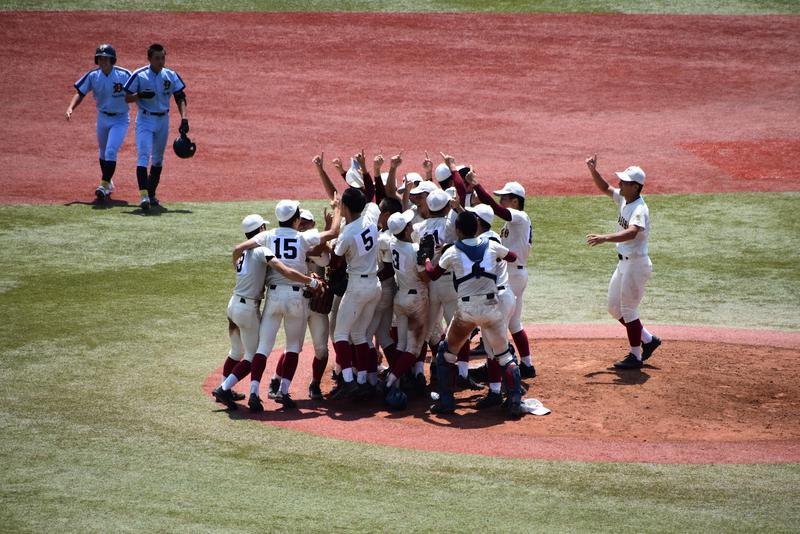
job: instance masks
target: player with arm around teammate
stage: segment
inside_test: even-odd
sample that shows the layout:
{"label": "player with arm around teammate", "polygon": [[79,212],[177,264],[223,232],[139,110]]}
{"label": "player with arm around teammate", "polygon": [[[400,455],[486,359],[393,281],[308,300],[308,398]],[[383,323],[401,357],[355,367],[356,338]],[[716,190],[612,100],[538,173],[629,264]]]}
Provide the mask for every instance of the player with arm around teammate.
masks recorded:
{"label": "player with arm around teammate", "polygon": [[95,192],[98,202],[103,202],[109,199],[114,187],[112,180],[115,172],[118,152],[125,139],[129,124],[129,107],[122,89],[131,76],[130,71],[116,65],[117,57],[115,49],[109,44],[101,44],[96,48],[94,60],[97,67],[83,75],[74,85],[76,91],[65,113],[66,120],[71,120],[74,109],[78,107],[86,95],[91,91],[96,104],[97,115],[96,124],[96,131],[99,150],[99,162],[101,170],[101,180]]}
{"label": "player with arm around teammate", "polygon": [[616,369],[640,369],[644,363],[661,344],[661,339],[651,334],[641,323],[638,308],[644,294],[644,290],[653,270],[648,250],[648,241],[650,230],[649,210],[641,195],[646,175],[640,167],[630,166],[624,171],[615,173],[619,179],[619,188],[612,188],[596,169],[597,159],[596,154],[586,160],[594,183],[601,192],[613,199],[619,208],[617,232],[610,234],[591,234],[587,236],[587,243],[592,246],[608,242],[616,243],[618,262],[608,287],[608,313],[625,326],[631,350],[623,360],[613,363]]}
{"label": "player with arm around teammate", "polygon": [[[149,210],[151,206],[160,206],[156,194],[163,167],[164,153],[168,138],[169,124],[170,98],[174,97],[181,119],[179,133],[186,134],[189,130],[185,89],[186,85],[178,74],[165,66],[166,52],[162,45],[155,43],[148,48],[147,54],[149,65],[135,70],[124,87],[126,102],[136,102],[138,109],[136,124],[137,164],[136,172],[140,198],[140,206],[143,211]],[[148,175],[148,163],[150,170]]]}
{"label": "player with arm around teammate", "polygon": [[440,344],[437,353],[437,387],[440,401],[430,408],[433,413],[445,414],[454,412],[453,380],[456,370],[457,354],[451,351],[450,347],[462,347],[467,341],[472,330],[476,327],[480,328],[488,348],[487,356],[497,358],[502,370],[506,374],[510,415],[517,418],[523,414],[521,403],[522,393],[519,371],[513,355],[509,350],[506,335],[506,313],[498,299],[497,276],[494,271],[495,262],[499,259],[512,263],[517,259],[516,254],[502,245],[490,240],[477,238],[478,225],[476,216],[469,211],[458,214],[456,221],[457,241],[444,252],[436,265],[426,259],[426,272],[431,279],[437,279],[444,271],[452,272],[458,295],[456,311],[448,327],[445,341]]}
{"label": "player with arm around teammate", "polygon": [[[260,303],[263,299],[268,265],[289,279],[313,287],[318,285],[318,281],[286,266],[275,257],[271,250],[265,247],[258,247],[244,251],[235,264],[237,279],[233,294],[228,305],[229,334],[231,338],[231,349],[223,373],[230,367],[229,361],[236,362],[225,377],[222,384],[213,391],[213,396],[233,411],[237,408],[232,387],[249,373],[252,360],[259,343]],[[266,225],[261,216],[255,214],[245,217],[241,224],[248,240],[266,229]]]}

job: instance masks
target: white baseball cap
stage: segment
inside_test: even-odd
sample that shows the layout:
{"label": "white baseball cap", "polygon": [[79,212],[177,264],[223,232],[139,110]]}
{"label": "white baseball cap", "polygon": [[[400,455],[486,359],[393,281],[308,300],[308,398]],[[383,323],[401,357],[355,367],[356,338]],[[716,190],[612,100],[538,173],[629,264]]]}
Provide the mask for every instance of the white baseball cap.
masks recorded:
{"label": "white baseball cap", "polygon": [[359,188],[364,188],[364,182],[363,178],[359,172],[356,169],[352,168],[346,172],[345,180],[350,187]]}
{"label": "white baseball cap", "polygon": [[300,218],[304,219],[308,221],[315,222],[315,218],[313,214],[313,213],[306,209],[301,209],[300,214]]}
{"label": "white baseball cap", "polygon": [[444,191],[440,189],[436,189],[429,194],[426,200],[428,208],[433,212],[439,211],[449,204],[451,199],[449,195]]}
{"label": "white baseball cap", "polygon": [[389,231],[394,235],[400,234],[414,218],[414,211],[409,209],[405,211],[392,214],[387,221]]}
{"label": "white baseball cap", "polygon": [[455,187],[450,187],[444,190],[444,191],[449,195],[451,199],[455,199],[457,196],[457,191]]}
{"label": "white baseball cap", "polygon": [[628,182],[635,182],[644,185],[645,177],[645,173],[640,167],[636,166],[630,166],[624,171],[615,173],[620,180]]}
{"label": "white baseball cap", "polygon": [[525,190],[523,186],[517,182],[513,181],[505,184],[501,190],[494,191],[494,194],[500,196],[498,195],[512,194],[525,199]]}
{"label": "white baseball cap", "polygon": [[445,181],[451,177],[451,173],[450,169],[446,163],[440,163],[435,170],[435,177],[438,182]]}
{"label": "white baseball cap", "polygon": [[292,200],[281,200],[277,205],[275,209],[275,215],[279,222],[283,222],[287,221],[293,217],[297,211],[299,207],[299,202]]}
{"label": "white baseball cap", "polygon": [[405,182],[398,187],[397,190],[398,192],[403,193],[405,190],[406,183],[413,183],[416,187],[416,185],[423,181],[423,177],[418,173],[414,172],[410,172],[405,175]]}
{"label": "white baseball cap", "polygon": [[467,210],[472,212],[476,214],[477,216],[488,224],[491,225],[493,221],[494,215],[493,209],[489,205],[485,204],[480,204],[474,207],[468,207]]}
{"label": "white baseball cap", "polygon": [[410,191],[410,194],[417,195],[415,194],[430,193],[440,189],[430,181],[423,181],[418,184],[415,188]]}
{"label": "white baseball cap", "polygon": [[259,228],[264,224],[266,224],[266,220],[265,222],[261,215],[255,214],[251,214],[244,218],[241,224],[242,231],[246,234],[252,232]]}

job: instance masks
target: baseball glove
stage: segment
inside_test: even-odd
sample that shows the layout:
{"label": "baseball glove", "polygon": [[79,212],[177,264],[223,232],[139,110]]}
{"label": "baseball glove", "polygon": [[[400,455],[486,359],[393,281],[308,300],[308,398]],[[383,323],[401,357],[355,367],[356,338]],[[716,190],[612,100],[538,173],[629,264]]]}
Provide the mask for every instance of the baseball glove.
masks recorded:
{"label": "baseball glove", "polygon": [[330,286],[324,281],[320,281],[320,286],[312,292],[310,300],[310,309],[314,312],[327,315],[331,311],[334,295],[334,294]]}
{"label": "baseball glove", "polygon": [[425,264],[425,259],[433,259],[435,252],[435,242],[433,234],[427,234],[420,240],[419,249],[417,253],[417,264],[421,266]]}

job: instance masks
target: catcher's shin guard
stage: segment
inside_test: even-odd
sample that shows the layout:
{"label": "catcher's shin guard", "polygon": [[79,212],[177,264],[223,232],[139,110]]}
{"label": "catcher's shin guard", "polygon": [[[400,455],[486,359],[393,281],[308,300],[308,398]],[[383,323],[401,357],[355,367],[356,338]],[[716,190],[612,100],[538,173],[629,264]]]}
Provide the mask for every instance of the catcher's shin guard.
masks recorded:
{"label": "catcher's shin guard", "polygon": [[523,391],[521,383],[521,376],[519,367],[515,361],[509,361],[503,368],[502,376],[505,383],[508,399],[508,404],[509,414],[514,418],[522,416],[522,399]]}
{"label": "catcher's shin guard", "polygon": [[449,363],[445,358],[445,354],[448,349],[447,340],[440,342],[436,356],[437,380],[437,391],[440,397],[439,403],[444,406],[454,406],[454,399],[452,382],[454,378],[454,365]]}

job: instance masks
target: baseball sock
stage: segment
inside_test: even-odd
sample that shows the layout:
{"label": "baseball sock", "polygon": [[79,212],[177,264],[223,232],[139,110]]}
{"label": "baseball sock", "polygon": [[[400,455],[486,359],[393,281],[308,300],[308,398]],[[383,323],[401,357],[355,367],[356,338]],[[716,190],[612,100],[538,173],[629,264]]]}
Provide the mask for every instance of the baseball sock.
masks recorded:
{"label": "baseball sock", "polygon": [[457,355],[458,359],[457,363],[458,371],[459,375],[463,378],[468,378],[469,365],[470,347],[469,341],[466,341],[459,351]]}
{"label": "baseball sock", "polygon": [[334,344],[334,350],[336,357],[336,363],[341,369],[341,374],[346,382],[351,382],[353,379],[353,375],[351,366],[352,358],[352,354],[350,344],[346,341],[336,341]]}
{"label": "baseball sock", "polygon": [[[401,376],[408,372],[415,363],[416,357],[415,355],[409,352],[400,352],[395,362],[391,369],[391,373],[397,377]],[[387,385],[390,385],[387,381]]]}
{"label": "baseball sock", "polygon": [[149,196],[154,197],[159,183],[162,170],[163,166],[158,166],[152,165],[150,171],[148,189]]}
{"label": "baseball sock", "polygon": [[376,349],[372,348],[368,351],[367,372],[367,376],[369,383],[373,386],[377,384],[378,380],[377,376],[378,360],[378,354]]}
{"label": "baseball sock", "polygon": [[314,358],[312,365],[313,382],[318,383],[320,382],[323,376],[328,362],[328,358],[326,357],[323,359]]}
{"label": "baseball sock", "polygon": [[397,356],[396,351],[396,342],[383,348],[384,355],[386,359],[388,366],[391,367]]}
{"label": "baseball sock", "polygon": [[286,357],[286,352],[282,352],[277,363],[275,372],[273,375],[272,379],[277,379],[283,378],[284,374],[283,370]]}
{"label": "baseball sock", "polygon": [[653,337],[651,333],[642,325],[642,334],[641,338],[643,343],[649,343],[651,342]]}
{"label": "baseball sock", "polygon": [[396,345],[398,341],[398,330],[396,326],[394,326],[390,328],[390,336],[393,341],[394,345]]}
{"label": "baseball sock", "polygon": [[147,167],[143,166],[137,166],[136,171],[137,178],[137,182],[139,190],[140,198],[143,199],[147,198],[149,196],[148,189],[148,178]]}
{"label": "baseball sock", "polygon": [[267,357],[259,353],[255,353],[251,367],[251,372],[250,393],[258,395],[260,383],[267,363]]}
{"label": "baseball sock", "polygon": [[244,359],[236,364],[231,373],[225,380],[222,386],[223,390],[230,390],[235,384],[246,376],[250,372],[251,362]]}
{"label": "baseball sock", "polygon": [[427,353],[427,347],[426,342],[423,342],[421,348],[420,352],[416,360],[414,367],[414,375],[424,374],[424,366],[425,360]]}
{"label": "baseball sock", "polygon": [[524,329],[512,334],[512,338],[519,354],[521,361],[526,365],[533,365],[530,352],[529,341],[526,331]]}
{"label": "baseball sock", "polygon": [[501,387],[502,374],[500,365],[495,358],[487,359],[487,374],[490,391],[496,393],[500,393]]}
{"label": "baseball sock", "polygon": [[355,345],[356,361],[356,366],[358,373],[358,379],[359,383],[366,383],[366,374],[368,370],[370,355],[369,345],[366,343],[362,343]]}
{"label": "baseball sock", "polygon": [[282,373],[282,379],[280,385],[280,391],[284,394],[288,394],[289,386],[294,376],[298,362],[299,353],[290,352],[286,352]]}
{"label": "baseball sock", "polygon": [[631,347],[630,352],[634,354],[637,358],[641,360],[642,325],[639,319],[625,323],[625,325],[630,346]]}
{"label": "baseball sock", "polygon": [[226,359],[223,366],[223,379],[227,377],[231,372],[235,366],[239,362],[228,356]]}

